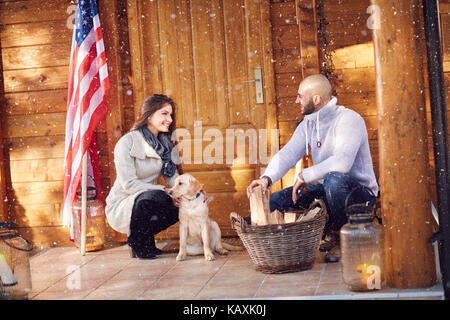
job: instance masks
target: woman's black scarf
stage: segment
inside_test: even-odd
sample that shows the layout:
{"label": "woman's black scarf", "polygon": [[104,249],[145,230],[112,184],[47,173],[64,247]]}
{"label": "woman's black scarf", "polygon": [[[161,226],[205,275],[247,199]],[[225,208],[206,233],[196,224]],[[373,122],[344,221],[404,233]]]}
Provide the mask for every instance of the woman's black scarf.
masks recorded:
{"label": "woman's black scarf", "polygon": [[161,171],[162,174],[167,177],[171,177],[175,174],[176,170],[176,164],[172,161],[171,156],[172,148],[172,144],[167,133],[162,133],[164,132],[160,132],[157,139],[152,132],[145,126],[140,129],[140,130],[148,144],[152,147],[161,158],[163,163]]}

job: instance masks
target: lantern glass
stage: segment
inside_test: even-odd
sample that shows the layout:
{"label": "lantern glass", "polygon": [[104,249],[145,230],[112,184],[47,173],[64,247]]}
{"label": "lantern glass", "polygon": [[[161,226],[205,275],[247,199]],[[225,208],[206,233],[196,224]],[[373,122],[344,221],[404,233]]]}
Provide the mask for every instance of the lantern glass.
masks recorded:
{"label": "lantern glass", "polygon": [[0,231],[0,278],[1,285],[0,290],[1,298],[14,300],[19,299],[28,299],[28,295],[32,288],[31,281],[31,275],[29,259],[30,252],[33,250],[32,244],[23,238],[15,231],[6,230],[8,231]]}
{"label": "lantern glass", "polygon": [[366,213],[349,215],[349,222],[341,228],[340,233],[341,252],[343,268],[343,280],[351,291],[365,291],[381,289],[385,284],[384,259],[384,240],[382,226],[374,219],[372,214]]}
{"label": "lantern glass", "polygon": [[[88,198],[86,205],[86,251],[94,251],[104,249],[106,228],[105,223],[105,214],[104,207],[101,201],[97,199]],[[73,204],[73,220],[74,242],[79,249],[81,246],[81,220],[82,204],[80,198]]]}

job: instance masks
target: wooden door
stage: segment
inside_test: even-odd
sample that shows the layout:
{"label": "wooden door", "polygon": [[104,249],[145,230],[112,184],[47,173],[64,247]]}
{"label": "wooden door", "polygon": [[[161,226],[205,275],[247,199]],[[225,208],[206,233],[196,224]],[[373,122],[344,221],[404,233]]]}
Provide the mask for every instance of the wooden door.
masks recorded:
{"label": "wooden door", "polygon": [[[163,93],[172,97],[176,103],[176,120],[183,163],[183,170],[192,174],[204,185],[204,189],[214,198],[210,205],[210,216],[219,223],[224,235],[234,234],[230,227],[229,212],[235,211],[244,216],[249,215],[249,204],[245,191],[251,180],[259,176],[263,166],[267,164],[264,160],[264,151],[270,157],[271,147],[278,148],[278,139],[270,134],[273,128],[276,134],[276,117],[270,20],[270,1],[240,0],[128,0],[129,27],[136,114],[143,99],[152,93]],[[261,69],[263,88],[263,102],[258,103],[256,97],[255,69]],[[244,143],[245,153],[241,149]],[[246,134],[248,138],[241,139]]]}

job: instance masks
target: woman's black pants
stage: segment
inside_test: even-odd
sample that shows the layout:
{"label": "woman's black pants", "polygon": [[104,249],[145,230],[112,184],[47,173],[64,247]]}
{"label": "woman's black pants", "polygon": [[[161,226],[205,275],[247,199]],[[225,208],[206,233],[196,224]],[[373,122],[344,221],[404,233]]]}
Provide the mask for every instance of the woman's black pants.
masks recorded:
{"label": "woman's black pants", "polygon": [[158,190],[152,190],[141,193],[135,200],[132,212],[130,224],[130,234],[127,241],[129,245],[139,257],[145,256],[154,253],[156,248],[154,239],[154,235],[174,224],[178,221],[178,208],[173,204],[172,200],[164,191]]}

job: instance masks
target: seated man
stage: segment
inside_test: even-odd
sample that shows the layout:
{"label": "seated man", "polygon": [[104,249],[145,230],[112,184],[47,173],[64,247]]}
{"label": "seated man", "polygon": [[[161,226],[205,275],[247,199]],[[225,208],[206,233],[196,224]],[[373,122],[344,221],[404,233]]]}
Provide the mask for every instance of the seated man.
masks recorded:
{"label": "seated man", "polygon": [[321,246],[322,251],[328,251],[325,258],[327,262],[334,262],[339,261],[339,249],[336,245],[339,239],[338,231],[348,221],[344,209],[346,196],[357,186],[366,186],[373,194],[363,188],[361,192],[355,192],[351,203],[362,202],[373,200],[373,195],[378,195],[378,186],[374,172],[368,141],[368,136],[364,120],[358,113],[337,104],[337,99],[332,96],[332,88],[327,78],[319,73],[307,77],[300,83],[296,101],[299,105],[304,118],[297,127],[290,140],[271,160],[262,176],[258,179],[251,182],[247,189],[248,198],[255,187],[259,185],[265,190],[278,180],[304,156],[311,148],[311,154],[314,165],[305,169],[297,176],[294,185],[272,194],[270,198],[270,211],[278,210],[282,212],[290,211],[301,208],[307,208],[315,198],[323,199],[326,204],[329,218],[326,229],[332,231],[329,235],[329,242]]}

